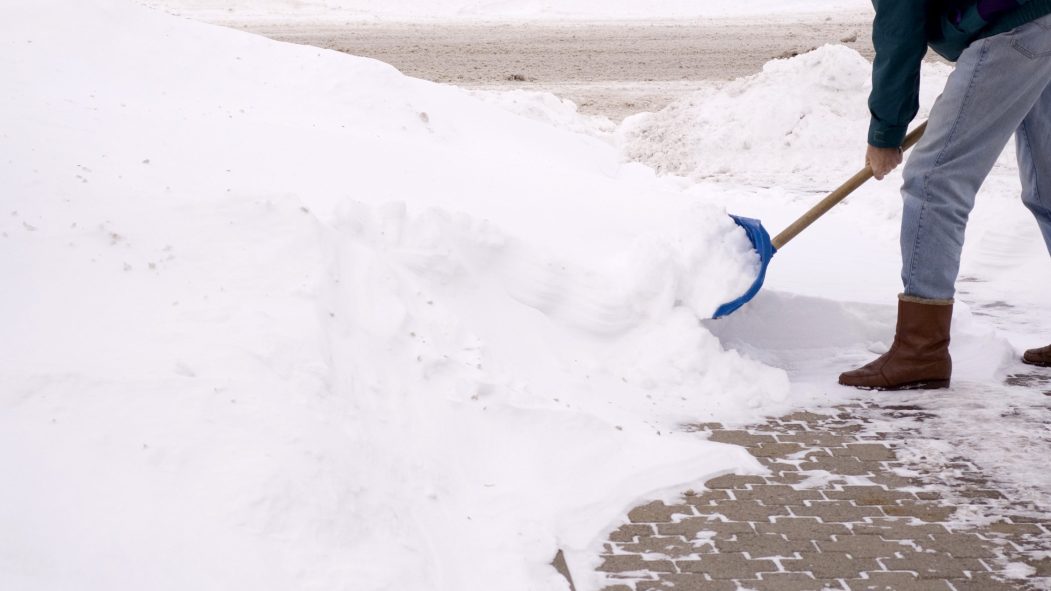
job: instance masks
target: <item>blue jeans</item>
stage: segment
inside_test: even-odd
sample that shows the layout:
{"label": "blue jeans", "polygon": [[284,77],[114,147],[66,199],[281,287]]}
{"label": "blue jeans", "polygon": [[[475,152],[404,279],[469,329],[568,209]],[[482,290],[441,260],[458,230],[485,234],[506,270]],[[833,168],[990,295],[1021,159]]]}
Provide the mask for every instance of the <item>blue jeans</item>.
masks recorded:
{"label": "blue jeans", "polygon": [[1009,32],[975,42],[963,54],[931,112],[927,132],[905,166],[902,192],[904,203],[901,237],[904,294],[927,299],[950,299],[954,296],[965,229],[977,192],[1015,131],[1023,201],[1035,216],[1051,252],[1051,16],[1046,16]]}

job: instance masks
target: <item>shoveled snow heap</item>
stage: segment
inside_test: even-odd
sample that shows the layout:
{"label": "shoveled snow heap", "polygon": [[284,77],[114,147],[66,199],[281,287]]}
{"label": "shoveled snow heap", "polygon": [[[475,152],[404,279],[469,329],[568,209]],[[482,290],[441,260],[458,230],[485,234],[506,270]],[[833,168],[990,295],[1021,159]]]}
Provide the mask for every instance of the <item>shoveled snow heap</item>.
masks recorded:
{"label": "shoveled snow heap", "polygon": [[274,18],[286,20],[292,18],[357,20],[405,20],[418,21],[422,19],[461,20],[559,20],[672,19],[741,16],[767,17],[772,14],[842,11],[871,12],[871,4],[864,0],[709,0],[473,0],[318,0],[139,0],[144,4],[199,18]]}
{"label": "shoveled snow heap", "polygon": [[457,89],[406,78],[384,64],[175,19],[117,0],[19,0],[8,6],[0,30],[0,193],[0,326],[0,589],[565,589],[549,563],[559,545],[568,550],[583,590],[605,531],[634,500],[726,470],[759,467],[738,450],[675,431],[680,422],[776,412],[789,387],[784,373],[726,351],[698,321],[753,279],[751,246],[720,209],[703,205],[641,165],[625,165],[609,144],[511,114]]}
{"label": "shoveled snow heap", "polygon": [[[627,156],[663,172],[686,176],[695,180],[745,178],[759,184],[806,188],[834,186],[860,168],[870,115],[866,105],[871,86],[871,64],[854,49],[839,45],[828,45],[794,58],[769,61],[759,74],[724,83],[714,84],[655,113],[644,113],[627,118],[618,131],[618,141]],[[951,67],[941,64],[925,64],[921,120],[943,86]],[[845,150],[843,146],[857,146],[856,150]]]}

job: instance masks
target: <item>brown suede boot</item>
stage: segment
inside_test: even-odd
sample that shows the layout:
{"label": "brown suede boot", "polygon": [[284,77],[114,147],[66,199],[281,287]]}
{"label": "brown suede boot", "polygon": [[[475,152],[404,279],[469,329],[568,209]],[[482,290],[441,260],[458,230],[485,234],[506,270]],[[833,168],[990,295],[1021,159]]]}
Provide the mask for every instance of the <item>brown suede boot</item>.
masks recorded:
{"label": "brown suede boot", "polygon": [[1024,363],[1037,366],[1046,367],[1051,367],[1051,344],[1049,346],[1041,348],[1027,350],[1024,354],[1022,359]]}
{"label": "brown suede boot", "polygon": [[953,305],[953,300],[928,300],[903,295],[899,297],[897,326],[894,341],[889,351],[874,361],[858,369],[844,373],[839,378],[839,384],[865,389],[892,390],[948,388],[950,381],[952,366],[948,350],[950,339],[950,328]]}

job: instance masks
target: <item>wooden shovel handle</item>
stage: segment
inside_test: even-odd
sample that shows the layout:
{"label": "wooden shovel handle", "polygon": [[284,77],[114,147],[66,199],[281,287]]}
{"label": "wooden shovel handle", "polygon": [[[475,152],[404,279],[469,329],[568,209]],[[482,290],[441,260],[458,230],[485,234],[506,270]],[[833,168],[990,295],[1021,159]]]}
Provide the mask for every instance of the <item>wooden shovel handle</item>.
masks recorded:
{"label": "wooden shovel handle", "polygon": [[[805,229],[874,176],[871,167],[867,166],[860,171],[795,221],[773,239],[772,243],[775,249],[780,249]],[[915,145],[921,138],[928,124],[924,122],[907,135],[902,145],[902,151],[907,150]]]}

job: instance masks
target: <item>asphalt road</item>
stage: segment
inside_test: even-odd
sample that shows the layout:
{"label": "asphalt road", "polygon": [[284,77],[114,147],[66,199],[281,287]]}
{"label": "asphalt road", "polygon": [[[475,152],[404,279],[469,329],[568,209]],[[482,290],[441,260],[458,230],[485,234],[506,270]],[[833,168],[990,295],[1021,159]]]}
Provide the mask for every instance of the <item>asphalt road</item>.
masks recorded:
{"label": "asphalt road", "polygon": [[307,44],[382,60],[415,77],[472,88],[487,89],[523,88],[549,91],[576,102],[584,113],[603,114],[615,120],[636,112],[656,110],[711,80],[728,80],[758,72],[767,61],[800,53],[827,43],[845,43],[871,59],[870,16],[863,14],[829,16],[801,15],[773,24],[747,19],[726,19],[692,22],[644,23],[346,24],[326,22],[227,22],[221,24],[258,33],[278,40]]}

